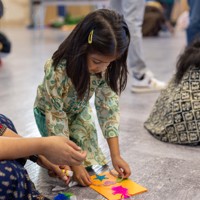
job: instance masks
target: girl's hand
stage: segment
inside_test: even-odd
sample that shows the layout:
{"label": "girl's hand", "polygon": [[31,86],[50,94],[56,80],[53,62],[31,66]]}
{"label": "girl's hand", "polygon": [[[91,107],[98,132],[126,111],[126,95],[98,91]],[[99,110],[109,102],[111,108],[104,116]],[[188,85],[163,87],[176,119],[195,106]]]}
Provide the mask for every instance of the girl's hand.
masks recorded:
{"label": "girl's hand", "polygon": [[70,177],[68,177],[63,173],[62,169],[69,169],[70,171],[70,167],[66,166],[61,166],[55,165],[49,161],[43,156],[40,155],[38,161],[37,160],[38,165],[40,165],[42,167],[47,169],[50,176],[58,177],[59,178],[65,182],[67,184],[69,183],[70,179]]}
{"label": "girl's hand", "polygon": [[120,176],[124,178],[128,178],[131,174],[131,171],[129,166],[128,163],[123,160],[120,156],[115,156],[117,157],[112,158],[112,162],[113,166],[117,172],[118,172]]}
{"label": "girl's hand", "polygon": [[91,184],[92,183],[90,177],[90,176],[86,170],[85,167],[84,168],[81,164],[80,166],[73,166],[71,167],[73,172],[74,172],[74,177],[73,175],[74,180],[78,182],[79,184],[83,186],[87,186]]}

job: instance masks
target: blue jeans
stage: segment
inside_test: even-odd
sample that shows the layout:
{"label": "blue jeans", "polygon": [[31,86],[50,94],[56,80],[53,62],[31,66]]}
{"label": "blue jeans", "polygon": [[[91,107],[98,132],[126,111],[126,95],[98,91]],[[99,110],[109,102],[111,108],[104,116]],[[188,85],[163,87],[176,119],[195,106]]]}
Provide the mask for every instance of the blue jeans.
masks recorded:
{"label": "blue jeans", "polygon": [[189,25],[186,31],[187,35],[187,42],[189,46],[194,40],[194,39],[199,38],[200,34],[200,11],[199,13],[200,7],[200,0],[188,0],[188,2],[190,9],[189,14],[190,18]]}
{"label": "blue jeans", "polygon": [[58,16],[61,17],[66,17],[66,10],[65,6],[58,6],[57,8]]}
{"label": "blue jeans", "polygon": [[131,36],[131,40],[129,49],[128,60],[128,64],[130,68],[131,68],[134,75],[134,76],[138,77],[144,74],[146,70],[146,65],[144,61],[143,55],[142,38],[142,34],[141,29],[143,21],[145,4],[145,0],[110,0],[110,5],[111,9],[116,9],[119,13],[123,14],[129,28]]}

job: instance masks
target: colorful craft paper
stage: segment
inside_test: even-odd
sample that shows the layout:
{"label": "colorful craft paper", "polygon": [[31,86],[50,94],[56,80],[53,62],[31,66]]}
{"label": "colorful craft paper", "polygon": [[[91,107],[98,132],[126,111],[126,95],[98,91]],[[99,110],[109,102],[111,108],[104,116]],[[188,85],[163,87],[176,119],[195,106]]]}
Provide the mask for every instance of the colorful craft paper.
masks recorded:
{"label": "colorful craft paper", "polygon": [[[100,174],[91,176],[91,179],[93,184],[90,185],[90,187],[102,195],[106,198],[110,200],[118,200],[128,198],[135,195],[142,193],[147,191],[147,189],[140,185],[136,183],[129,179],[125,179],[120,182],[116,182],[118,181],[118,178],[110,174],[110,172],[105,172]],[[109,183],[108,186],[106,186],[106,182],[110,182],[114,184],[111,185]]]}

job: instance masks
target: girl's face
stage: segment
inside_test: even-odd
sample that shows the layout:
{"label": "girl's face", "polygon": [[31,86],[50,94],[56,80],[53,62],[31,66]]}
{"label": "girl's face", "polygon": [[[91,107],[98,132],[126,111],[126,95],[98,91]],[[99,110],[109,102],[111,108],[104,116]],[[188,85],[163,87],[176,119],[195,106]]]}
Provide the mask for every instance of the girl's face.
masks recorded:
{"label": "girl's face", "polygon": [[88,54],[87,57],[87,63],[89,71],[89,72],[94,74],[99,73],[106,71],[107,68],[110,64],[112,62],[117,59],[115,58],[117,57],[111,56],[105,56],[101,54],[93,53],[92,54]]}

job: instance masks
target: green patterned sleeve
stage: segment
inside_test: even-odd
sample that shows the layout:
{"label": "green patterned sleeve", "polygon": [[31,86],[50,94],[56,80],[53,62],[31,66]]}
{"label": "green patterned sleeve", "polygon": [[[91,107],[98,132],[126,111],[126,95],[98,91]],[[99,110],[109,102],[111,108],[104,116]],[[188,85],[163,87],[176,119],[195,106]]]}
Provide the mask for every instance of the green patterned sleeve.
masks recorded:
{"label": "green patterned sleeve", "polygon": [[63,111],[63,100],[62,95],[67,92],[66,81],[67,76],[66,75],[64,64],[62,66],[62,62],[61,64],[57,66],[56,70],[55,71],[52,65],[52,61],[46,62],[45,69],[44,87],[45,91],[45,107],[46,123],[49,136],[50,135],[60,135],[67,136],[69,139],[68,117],[67,118],[66,112]]}
{"label": "green patterned sleeve", "polygon": [[105,81],[102,81],[95,93],[95,105],[97,113],[99,124],[102,130],[102,132],[105,138],[109,138],[118,136],[119,132],[119,121],[120,117],[119,108],[119,96],[114,92],[111,89],[107,84]]}

